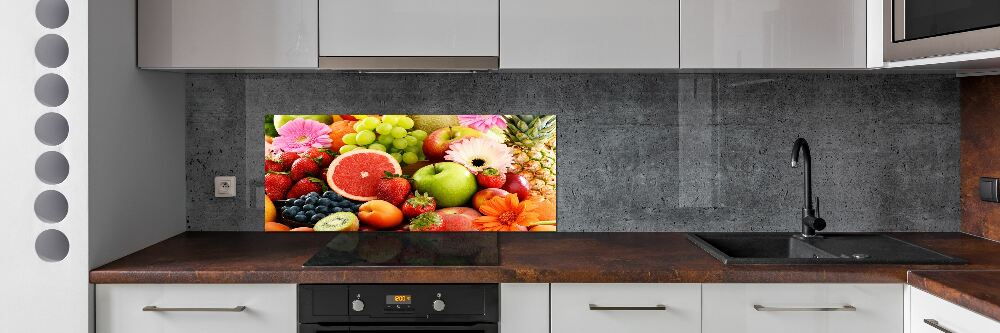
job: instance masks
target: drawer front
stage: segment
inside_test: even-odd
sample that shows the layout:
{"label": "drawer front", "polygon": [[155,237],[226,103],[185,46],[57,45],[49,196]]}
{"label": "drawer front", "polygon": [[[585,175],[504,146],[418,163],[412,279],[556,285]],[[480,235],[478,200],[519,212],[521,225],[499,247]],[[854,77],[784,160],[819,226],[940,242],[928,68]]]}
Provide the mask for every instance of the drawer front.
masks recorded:
{"label": "drawer front", "polygon": [[903,333],[904,286],[900,284],[703,284],[704,333],[755,333],[759,332],[778,333],[827,333],[842,332],[865,333]]}
{"label": "drawer front", "polygon": [[912,333],[941,333],[945,332],[958,333],[969,333],[1000,332],[1000,323],[957,305],[944,300],[918,289],[911,287],[909,325]]}
{"label": "drawer front", "polygon": [[[96,328],[98,333],[132,333],[136,332],[157,333],[237,332],[244,333],[293,333],[297,331],[296,310],[296,290],[293,284],[243,285],[160,285],[156,284],[140,285],[96,285]],[[233,309],[240,306],[246,307],[241,311],[210,311],[212,310]],[[162,311],[143,311],[148,306],[155,306]],[[195,311],[175,311],[179,309]]]}
{"label": "drawer front", "polygon": [[551,332],[597,333],[616,332],[642,333],[649,332],[695,333],[700,332],[701,310],[701,288],[699,284],[551,284]]}

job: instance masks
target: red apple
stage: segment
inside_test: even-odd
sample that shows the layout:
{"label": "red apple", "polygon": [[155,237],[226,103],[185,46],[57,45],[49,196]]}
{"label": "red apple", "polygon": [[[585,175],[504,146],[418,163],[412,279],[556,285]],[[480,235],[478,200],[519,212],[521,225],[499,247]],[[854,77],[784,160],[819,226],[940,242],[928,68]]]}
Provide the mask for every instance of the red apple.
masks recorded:
{"label": "red apple", "polygon": [[495,188],[487,188],[477,192],[472,199],[472,204],[474,208],[478,210],[483,203],[492,198],[498,196],[502,197],[511,194],[503,189]]}
{"label": "red apple", "polygon": [[428,161],[435,162],[439,162],[444,161],[444,157],[451,144],[463,139],[473,137],[480,137],[482,133],[474,129],[463,126],[452,126],[438,129],[428,135],[423,142],[423,151]]}
{"label": "red apple", "polygon": [[477,210],[467,207],[450,207],[439,210],[435,212],[441,216],[443,224],[443,231],[477,231],[473,224],[474,219],[482,216]]}
{"label": "red apple", "polygon": [[508,192],[517,194],[520,201],[527,199],[530,195],[530,186],[527,180],[522,176],[518,174],[514,173],[507,173],[506,176],[507,179],[505,184],[500,188]]}

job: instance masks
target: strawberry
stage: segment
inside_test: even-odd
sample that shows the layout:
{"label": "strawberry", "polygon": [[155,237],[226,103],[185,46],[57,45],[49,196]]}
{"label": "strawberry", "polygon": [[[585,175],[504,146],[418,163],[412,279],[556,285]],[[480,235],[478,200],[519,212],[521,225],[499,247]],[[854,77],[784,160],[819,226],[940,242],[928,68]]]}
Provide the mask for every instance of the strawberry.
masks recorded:
{"label": "strawberry", "polygon": [[494,168],[488,168],[476,175],[476,179],[478,184],[483,187],[490,188],[499,188],[503,186],[506,182],[506,178],[505,174]]}
{"label": "strawberry", "polygon": [[314,160],[307,157],[300,157],[294,161],[290,170],[290,176],[294,182],[307,177],[317,177],[320,173],[320,165]]}
{"label": "strawberry", "polygon": [[279,155],[277,161],[283,164],[285,171],[290,170],[293,163],[300,157],[299,154],[291,152],[284,152]]}
{"label": "strawberry", "polygon": [[333,158],[330,154],[328,150],[324,149],[314,148],[310,148],[310,150],[305,153],[303,156],[311,158],[317,162],[322,168],[329,166],[333,160]]}
{"label": "strawberry", "polygon": [[286,198],[286,194],[291,187],[293,182],[287,173],[283,172],[272,172],[265,175],[264,180],[265,193],[268,198],[273,198],[273,200],[280,200]]}
{"label": "strawberry", "polygon": [[323,181],[317,178],[311,177],[307,177],[299,180],[295,183],[287,193],[286,198],[289,199],[298,198],[311,192],[323,193],[324,190]]}
{"label": "strawberry", "polygon": [[278,161],[268,158],[269,159],[265,159],[265,172],[284,172],[288,170],[286,169],[285,169],[283,164]]}
{"label": "strawberry", "polygon": [[436,211],[436,200],[432,197],[428,196],[427,193],[422,194],[416,191],[416,195],[409,198],[403,203],[402,210],[403,215],[408,218],[413,218],[423,213]]}
{"label": "strawberry", "polygon": [[386,171],[384,176],[376,186],[376,198],[389,202],[398,207],[407,199],[411,189],[411,185],[406,176],[400,175],[394,175]]}
{"label": "strawberry", "polygon": [[412,231],[443,231],[444,227],[443,219],[435,212],[431,211],[420,214],[410,221],[409,228]]}

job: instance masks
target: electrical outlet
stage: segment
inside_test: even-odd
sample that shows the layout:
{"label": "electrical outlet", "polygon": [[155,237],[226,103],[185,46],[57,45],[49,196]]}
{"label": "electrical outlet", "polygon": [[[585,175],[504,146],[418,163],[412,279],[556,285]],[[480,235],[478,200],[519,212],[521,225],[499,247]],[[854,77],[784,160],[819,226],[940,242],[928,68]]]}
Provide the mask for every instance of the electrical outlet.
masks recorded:
{"label": "electrical outlet", "polygon": [[215,185],[215,197],[236,197],[236,190],[235,186],[236,178],[235,176],[217,176],[214,181]]}

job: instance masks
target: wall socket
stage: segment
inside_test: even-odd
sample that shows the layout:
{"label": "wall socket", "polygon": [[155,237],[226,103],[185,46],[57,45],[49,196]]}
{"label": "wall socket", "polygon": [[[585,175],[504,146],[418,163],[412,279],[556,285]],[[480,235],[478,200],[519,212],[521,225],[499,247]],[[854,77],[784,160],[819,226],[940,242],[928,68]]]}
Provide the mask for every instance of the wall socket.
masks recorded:
{"label": "wall socket", "polygon": [[214,178],[215,190],[215,197],[236,197],[236,186],[235,188],[236,176],[218,176]]}

